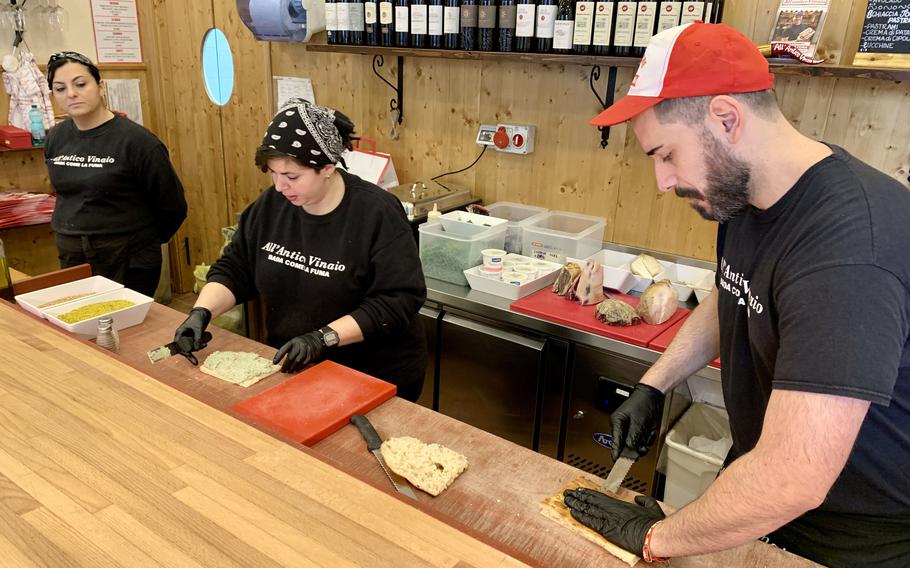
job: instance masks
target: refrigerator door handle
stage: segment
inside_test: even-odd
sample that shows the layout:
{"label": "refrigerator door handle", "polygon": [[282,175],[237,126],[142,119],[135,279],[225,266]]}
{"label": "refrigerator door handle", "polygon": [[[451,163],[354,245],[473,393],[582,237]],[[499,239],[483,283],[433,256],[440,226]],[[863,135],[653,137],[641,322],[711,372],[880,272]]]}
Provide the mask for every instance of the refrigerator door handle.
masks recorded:
{"label": "refrigerator door handle", "polygon": [[478,321],[460,317],[448,312],[443,317],[444,322],[466,329],[491,336],[542,352],[545,345],[545,341],[514,333],[478,322]]}

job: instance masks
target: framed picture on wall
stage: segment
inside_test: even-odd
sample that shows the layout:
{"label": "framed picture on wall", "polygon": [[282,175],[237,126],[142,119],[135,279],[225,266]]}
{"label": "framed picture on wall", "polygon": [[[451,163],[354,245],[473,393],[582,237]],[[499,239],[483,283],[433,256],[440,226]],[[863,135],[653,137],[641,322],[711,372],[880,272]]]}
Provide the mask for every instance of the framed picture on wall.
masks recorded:
{"label": "framed picture on wall", "polygon": [[770,36],[770,43],[779,42],[791,44],[810,57],[814,56],[829,6],[829,0],[781,0]]}

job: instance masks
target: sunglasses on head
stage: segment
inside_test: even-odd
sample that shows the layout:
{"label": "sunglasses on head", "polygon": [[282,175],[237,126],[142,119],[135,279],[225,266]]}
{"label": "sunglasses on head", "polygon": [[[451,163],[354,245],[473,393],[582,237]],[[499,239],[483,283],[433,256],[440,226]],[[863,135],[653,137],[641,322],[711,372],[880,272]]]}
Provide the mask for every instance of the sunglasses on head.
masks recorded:
{"label": "sunglasses on head", "polygon": [[77,62],[90,67],[95,67],[94,63],[82,54],[70,51],[61,51],[51,55],[48,62],[49,64],[61,60],[67,60]]}

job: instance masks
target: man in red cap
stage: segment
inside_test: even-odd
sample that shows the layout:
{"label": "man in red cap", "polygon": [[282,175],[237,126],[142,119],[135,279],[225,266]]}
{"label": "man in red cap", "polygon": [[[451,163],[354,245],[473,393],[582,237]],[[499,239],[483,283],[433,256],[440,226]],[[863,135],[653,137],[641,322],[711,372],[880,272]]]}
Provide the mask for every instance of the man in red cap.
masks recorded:
{"label": "man in red cap", "polygon": [[718,221],[716,288],[689,317],[671,345],[613,416],[613,458],[643,456],[653,441],[662,412],[664,393],[721,355],[723,392],[734,441],[726,467],[702,497],[667,517],[649,496],[629,504],[590,490],[566,491],[565,500],[574,517],[616,544],[649,560],[704,553],[735,547],[766,535],[774,544],[829,566],[910,566],[910,253],[910,193],[897,181],[850,156],[845,150],[805,137],[788,122],[777,107],[767,62],[745,36],[723,25],[697,23],[669,29],[652,38],[627,96],[591,121],[604,126],[629,121],[644,151],[653,158],[659,191],[674,191],[705,218]]}

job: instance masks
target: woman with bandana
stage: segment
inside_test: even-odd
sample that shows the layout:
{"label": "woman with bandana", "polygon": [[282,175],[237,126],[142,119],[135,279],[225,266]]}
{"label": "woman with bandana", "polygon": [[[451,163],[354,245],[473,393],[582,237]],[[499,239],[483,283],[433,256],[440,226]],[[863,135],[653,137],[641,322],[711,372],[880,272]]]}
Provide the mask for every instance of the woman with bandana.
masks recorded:
{"label": "woman with bandana", "polygon": [[51,55],[47,65],[47,82],[58,105],[70,118],[49,130],[44,148],[50,181],[58,196],[52,220],[60,264],[64,268],[84,263],[91,264],[93,274],[107,277],[143,294],[153,296],[159,281],[162,263],[161,244],[170,240],[185,219],[187,210],[183,187],[170,161],[167,148],[156,136],[142,126],[109,110],[104,103],[105,86],[98,69],[87,57],[75,52],[61,52]]}
{"label": "woman with bandana", "polygon": [[426,290],[417,248],[400,201],[391,194],[338,167],[346,165],[341,154],[352,146],[354,127],[347,117],[339,112],[292,98],[273,118],[256,153],[255,163],[264,172],[270,172],[273,184],[243,212],[233,240],[208,272],[207,282],[187,320],[176,330],[175,339],[187,353],[204,347],[203,333],[210,320],[237,304],[258,297],[265,303],[268,343],[278,349],[273,361],[286,373],[296,373],[312,362],[328,359],[398,385],[398,396],[415,402],[421,392],[427,360],[426,342],[417,312],[425,301]]}

